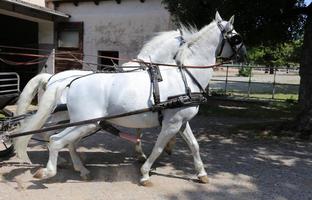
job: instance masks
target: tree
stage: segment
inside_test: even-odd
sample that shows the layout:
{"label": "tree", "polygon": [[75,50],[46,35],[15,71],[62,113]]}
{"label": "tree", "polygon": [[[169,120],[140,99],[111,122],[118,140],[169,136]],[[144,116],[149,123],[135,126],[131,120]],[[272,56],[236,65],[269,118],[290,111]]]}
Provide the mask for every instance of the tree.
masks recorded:
{"label": "tree", "polygon": [[168,10],[174,17],[176,22],[180,22],[186,24],[194,25],[199,28],[211,22],[217,9],[220,12],[221,16],[228,20],[235,13],[235,28],[243,36],[244,40],[249,46],[264,45],[271,45],[299,38],[303,33],[303,25],[306,17],[300,15],[288,14],[291,11],[298,8],[304,7],[304,0],[251,0],[221,0],[217,1],[211,0],[162,0]]}
{"label": "tree", "polygon": [[235,13],[236,18],[235,23],[235,29],[241,33],[247,46],[254,47],[261,45],[266,47],[273,46],[277,46],[287,42],[300,39],[304,33],[303,50],[300,63],[300,74],[301,78],[299,96],[299,103],[301,110],[295,121],[294,126],[297,130],[301,131],[303,137],[310,137],[312,134],[312,48],[312,3],[307,7],[302,0],[248,0],[222,0],[218,1],[210,0],[162,0],[166,7],[174,17],[176,21],[186,24],[194,25],[199,28],[209,23],[213,18],[215,11],[218,10],[224,18],[228,18]]}
{"label": "tree", "polygon": [[[268,66],[270,65],[278,67],[283,66],[288,66],[290,67],[295,66],[299,66],[301,56],[303,40],[299,39],[300,40],[296,40],[288,42],[281,43],[273,46],[265,46],[261,45],[254,47],[250,47],[248,50],[248,61],[252,64],[258,64]],[[266,58],[269,56],[270,54],[270,58]]]}
{"label": "tree", "polygon": [[301,109],[300,113],[297,117],[295,125],[297,129],[301,132],[301,138],[307,138],[311,137],[312,133],[312,55],[311,57],[312,51],[312,3],[306,8],[301,11],[304,12],[308,15],[305,27],[305,32],[303,45],[303,49],[300,67],[300,76],[301,78],[300,83],[299,98],[299,102]]}

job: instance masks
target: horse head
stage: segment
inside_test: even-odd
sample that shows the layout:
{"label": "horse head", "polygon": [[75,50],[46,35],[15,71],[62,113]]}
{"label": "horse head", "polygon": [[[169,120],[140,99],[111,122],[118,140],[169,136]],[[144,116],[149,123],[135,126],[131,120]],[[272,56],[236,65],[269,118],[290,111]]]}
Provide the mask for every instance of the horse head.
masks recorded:
{"label": "horse head", "polygon": [[228,22],[222,19],[218,12],[216,12],[215,19],[210,24],[205,26],[200,30],[187,39],[183,45],[179,49],[176,57],[176,61],[178,65],[205,65],[214,64],[217,57],[224,59],[232,59],[241,60],[245,57],[246,49],[243,43],[242,37],[234,30],[234,16],[232,16]]}

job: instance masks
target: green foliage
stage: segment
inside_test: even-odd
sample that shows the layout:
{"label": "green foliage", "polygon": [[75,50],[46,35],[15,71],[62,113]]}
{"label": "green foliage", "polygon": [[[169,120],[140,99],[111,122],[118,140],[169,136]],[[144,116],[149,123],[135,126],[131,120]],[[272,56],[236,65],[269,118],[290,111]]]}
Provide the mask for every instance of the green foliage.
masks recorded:
{"label": "green foliage", "polygon": [[291,67],[294,66],[298,66],[300,61],[300,56],[302,49],[303,40],[301,39],[293,41],[287,42],[286,42],[270,46],[264,46],[262,45],[257,47],[251,48],[248,51],[248,58],[250,63],[255,64],[259,64],[269,66],[287,66]]}
{"label": "green foliage", "polygon": [[216,10],[218,10],[224,19],[229,19],[234,13],[235,17],[235,29],[242,34],[244,40],[248,46],[253,46],[262,45],[267,46],[299,38],[303,33],[303,25],[305,21],[305,17],[301,15],[296,15],[292,14],[292,10],[299,7],[304,7],[304,0],[238,0],[222,0],[218,1],[212,0],[162,0],[166,7],[175,18],[176,22],[180,22],[186,24],[194,25],[199,28],[211,22],[214,18]]}
{"label": "green foliage", "polygon": [[244,66],[240,68],[238,74],[239,76],[248,77],[251,75],[252,69],[252,68],[248,66]]}

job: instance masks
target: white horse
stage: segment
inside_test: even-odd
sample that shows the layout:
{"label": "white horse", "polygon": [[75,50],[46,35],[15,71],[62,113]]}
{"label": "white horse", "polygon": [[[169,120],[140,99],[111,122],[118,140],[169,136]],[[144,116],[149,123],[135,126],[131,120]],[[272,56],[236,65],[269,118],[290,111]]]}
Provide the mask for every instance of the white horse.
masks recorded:
{"label": "white horse", "polygon": [[[153,106],[152,85],[147,70],[133,73],[111,74],[100,73],[80,78],[73,82],[67,90],[67,104],[71,123],[74,122],[95,118],[114,115],[122,113],[126,113]],[[197,32],[192,35],[182,46],[178,52],[176,58],[178,65],[191,66],[202,66],[215,64],[216,60],[216,55],[226,58],[231,58],[235,54],[244,52],[239,50],[241,50],[242,44],[233,28],[234,16],[227,22],[222,20],[218,13],[214,21]],[[141,168],[142,177],[140,182],[145,185],[150,183],[149,171],[153,163],[163,150],[166,143],[179,131],[191,149],[197,174],[201,182],[207,182],[208,178],[204,166],[200,157],[198,144],[188,123],[198,112],[198,106],[188,106],[179,108],[167,109],[162,111],[163,118],[162,123],[162,127],[152,152],[144,164]],[[38,170],[34,177],[41,178],[48,178],[54,176],[57,171],[56,167],[58,152],[67,145],[75,142],[97,129],[99,125],[96,123],[92,124],[67,128],[59,134],[50,137],[49,160],[46,168]],[[165,101],[171,96],[180,95],[186,92],[185,81],[182,80],[180,70],[176,68],[161,67],[160,68],[163,79],[159,84],[159,88],[161,96],[161,101]],[[133,115],[109,120],[113,124],[131,128],[147,128],[159,126],[158,113],[154,112],[145,112],[147,113]],[[212,68],[190,68],[191,75],[187,74],[186,78],[188,85],[192,92],[200,92],[198,84],[205,88],[212,75]],[[40,111],[40,106],[38,112],[50,112],[49,107],[54,105],[45,105],[48,107],[41,107],[46,111]],[[60,92],[65,89],[58,87],[56,91]],[[76,162],[82,162],[77,158]]]}
{"label": "white horse", "polygon": [[[29,81],[22,92],[18,101],[15,115],[20,115],[25,114],[32,100],[39,91],[40,100],[45,89],[51,87],[56,88],[57,85],[66,85],[74,79],[78,77],[93,73],[93,71],[70,70],[53,75],[45,73],[37,75]],[[145,44],[137,57],[138,60],[149,62],[151,61],[170,64],[175,64],[174,58],[181,43],[182,34],[178,31],[168,31],[160,33]],[[26,136],[14,139],[14,144],[18,157],[27,162],[31,162],[26,152],[26,149],[31,136]],[[40,116],[41,120],[49,118],[48,123],[69,120],[67,111],[55,113],[49,117],[49,115],[43,117]],[[139,160],[145,160],[146,158],[145,154],[143,153],[140,140],[138,140],[135,147],[135,151]],[[186,41],[191,36],[192,32],[185,29],[183,29],[183,37]],[[123,67],[139,66],[139,62],[130,62],[123,64]],[[166,152],[170,153],[175,140],[173,140],[167,144]],[[23,130],[30,130],[34,128],[26,122],[20,129]],[[53,130],[49,133],[44,133],[45,139],[49,138],[54,132]],[[58,102],[58,104],[66,104],[66,98],[61,98]],[[137,138],[140,139],[142,134],[141,130],[138,128],[137,134]],[[44,124],[35,126],[37,129],[41,128]],[[72,151],[71,147],[74,147],[69,144],[69,150]],[[31,119],[25,120],[30,121]]]}

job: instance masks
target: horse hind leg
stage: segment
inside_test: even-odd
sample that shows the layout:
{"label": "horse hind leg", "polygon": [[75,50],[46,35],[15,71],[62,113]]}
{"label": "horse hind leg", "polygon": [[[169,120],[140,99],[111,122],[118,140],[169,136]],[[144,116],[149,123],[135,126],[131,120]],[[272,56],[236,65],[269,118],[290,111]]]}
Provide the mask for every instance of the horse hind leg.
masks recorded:
{"label": "horse hind leg", "polygon": [[165,147],[164,151],[169,155],[173,154],[172,153],[172,151],[176,143],[176,136],[173,136],[169,141]]}
{"label": "horse hind leg", "polygon": [[143,163],[145,162],[147,157],[146,156],[143,151],[142,146],[142,141],[141,143],[142,136],[143,132],[142,134],[142,129],[136,129],[136,133],[137,141],[135,145],[135,152],[136,158],[137,158],[139,162]]}
{"label": "horse hind leg", "polygon": [[[42,127],[52,112],[54,108],[56,101],[56,95],[60,89],[59,87],[55,87],[50,89],[50,90],[45,92],[39,104],[37,112],[27,120],[24,120],[20,127],[17,131],[25,132],[38,129]],[[13,139],[13,145],[14,145],[17,156],[17,157],[27,161],[30,162],[30,160],[27,154],[27,148],[29,141],[30,140],[32,136],[31,135],[27,135],[27,136],[18,137]]]}
{"label": "horse hind leg", "polygon": [[208,177],[206,171],[205,171],[203,163],[200,156],[199,149],[199,145],[195,137],[194,136],[192,131],[188,122],[185,124],[185,128],[180,130],[179,132],[188,145],[192,153],[194,161],[195,169],[196,169],[198,178],[201,183],[208,183]]}
{"label": "horse hind leg", "polygon": [[[39,179],[48,178],[55,176],[57,172],[57,160],[59,151],[67,145],[72,144],[78,141],[83,137],[89,134],[98,128],[96,124],[89,124],[91,125],[79,126],[81,127],[68,128],[61,132],[61,133],[51,136],[50,140],[49,151],[49,160],[47,164],[46,168],[40,169],[34,174],[34,177]],[[79,161],[81,159],[78,157]],[[81,160],[81,164],[82,166],[82,164]]]}
{"label": "horse hind leg", "polygon": [[80,176],[85,180],[89,180],[91,179],[90,172],[83,164],[83,161],[82,163],[81,159],[76,150],[76,143],[79,141],[76,141],[76,142],[68,144],[68,147],[69,151],[73,164],[74,170],[80,172]]}

